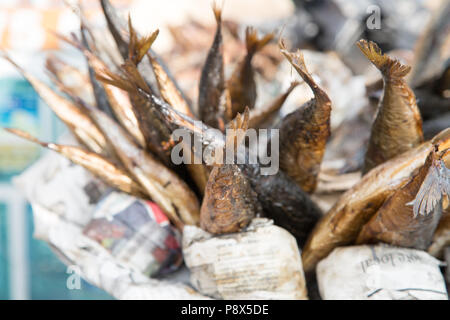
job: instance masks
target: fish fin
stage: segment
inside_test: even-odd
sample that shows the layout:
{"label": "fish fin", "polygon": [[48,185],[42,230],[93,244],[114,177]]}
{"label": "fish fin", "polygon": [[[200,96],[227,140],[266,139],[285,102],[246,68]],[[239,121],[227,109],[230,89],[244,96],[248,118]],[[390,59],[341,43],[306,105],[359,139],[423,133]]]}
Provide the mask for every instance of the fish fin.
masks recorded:
{"label": "fish fin", "polygon": [[387,54],[383,54],[381,50],[376,43],[362,39],[356,43],[359,48],[366,57],[380,70],[384,77],[389,78],[394,78],[399,79],[405,77],[410,71],[412,67],[401,64],[397,59],[390,58]]}
{"label": "fish fin", "polygon": [[119,88],[128,92],[132,91],[134,90],[134,86],[125,78],[118,74],[116,74],[109,70],[104,69],[101,71],[95,71],[95,75],[96,79],[102,82]]}
{"label": "fish fin", "polygon": [[274,34],[272,33],[267,34],[263,37],[260,39],[258,38],[258,34],[256,29],[252,27],[247,27],[245,32],[246,34],[246,48],[249,56],[253,56],[256,52],[260,50],[274,38]]}
{"label": "fish fin", "polygon": [[[419,190],[416,195],[415,199],[407,204],[413,206],[414,217],[420,215],[425,216],[429,214],[434,210],[435,206],[439,204],[446,193],[447,197],[450,193],[450,169],[446,168],[444,161],[442,159],[442,155],[438,157],[434,151],[429,157],[432,157],[432,161],[427,174],[421,185]],[[443,152],[448,152],[449,148]]]}
{"label": "fish fin", "polygon": [[128,19],[128,24],[130,37],[128,58],[137,66],[143,58],[147,53],[156,39],[159,33],[158,29],[149,35],[139,39],[138,35],[132,24],[131,16],[129,14]]}
{"label": "fish fin", "polygon": [[218,25],[220,25],[222,21],[222,17],[223,5],[219,5],[217,0],[212,3],[212,8],[215,18],[216,21]]}
{"label": "fish fin", "polygon": [[151,90],[139,72],[135,64],[130,60],[126,60],[122,67],[126,76],[130,80],[133,85],[147,92],[147,93],[151,93]]}

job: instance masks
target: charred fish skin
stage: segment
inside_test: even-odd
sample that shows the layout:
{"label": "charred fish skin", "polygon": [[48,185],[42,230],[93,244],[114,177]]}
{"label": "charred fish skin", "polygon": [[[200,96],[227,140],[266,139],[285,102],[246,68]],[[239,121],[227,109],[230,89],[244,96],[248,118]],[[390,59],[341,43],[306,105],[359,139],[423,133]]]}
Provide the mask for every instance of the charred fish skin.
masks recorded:
{"label": "charred fish skin", "polygon": [[225,127],[225,110],[220,108],[222,96],[225,89],[223,52],[222,35],[222,19],[221,17],[222,11],[215,2],[213,9],[217,25],[216,31],[212,45],[208,53],[207,58],[202,70],[199,86],[198,108],[201,120],[206,124],[214,128],[218,128],[223,131]]}
{"label": "charred fish skin", "polygon": [[422,121],[415,97],[413,92],[404,79],[409,72],[411,68],[403,65],[399,62],[382,53],[378,46],[374,43],[361,40],[356,44],[363,53],[381,72],[383,76],[384,88],[383,93],[373,125],[372,125],[368,148],[366,153],[363,174],[367,172],[378,165],[418,145],[424,141],[422,129]]}
{"label": "charred fish skin", "polygon": [[325,150],[326,144],[331,132],[330,127],[331,105],[331,101],[326,93],[317,85],[308,71],[304,59],[303,55],[299,50],[295,53],[287,51],[282,41],[280,41],[280,48],[282,53],[288,60],[304,80],[310,87],[313,92],[315,97],[304,105],[284,118],[279,126],[280,130],[280,150],[284,150],[280,154],[280,168],[287,173],[287,175],[294,179],[305,192],[313,193],[317,185],[317,180]]}
{"label": "charred fish skin", "polygon": [[232,119],[239,113],[243,112],[247,105],[250,109],[254,108],[257,96],[255,77],[253,68],[251,63],[252,59],[256,52],[262,49],[267,43],[271,41],[274,35],[272,34],[268,34],[261,39],[258,39],[257,31],[251,27],[247,27],[246,32],[246,43],[247,53],[243,60],[239,63],[228,82],[227,88],[229,87],[232,104]]}
{"label": "charred fish skin", "polygon": [[295,237],[300,248],[303,247],[309,234],[322,216],[321,210],[313,201],[308,194],[301,189],[296,182],[287,176],[284,172],[280,170],[274,175],[263,175],[261,174],[259,165],[245,164],[247,165],[239,165],[248,179],[260,202],[262,207],[264,216],[274,220],[274,223],[287,230]]}
{"label": "charred fish skin", "polygon": [[[362,229],[356,241],[356,244],[374,243],[382,242],[398,246],[418,249],[423,250],[427,249],[431,243],[434,232],[438,224],[442,214],[442,203],[436,205],[426,214],[416,214],[414,208],[409,203],[414,200],[430,171],[436,164],[435,153],[431,152],[426,161],[417,174],[404,186],[395,192],[383,205],[378,211]],[[432,193],[436,190],[427,190],[428,192]],[[431,188],[436,188],[436,186],[431,186]]]}
{"label": "charred fish skin", "polygon": [[302,259],[305,272],[313,272],[318,262],[329,254],[334,248],[351,244],[355,241],[363,225],[365,225],[383,204],[388,197],[409,181],[412,173],[423,165],[427,157],[435,145],[439,145],[440,151],[450,147],[450,129],[446,129],[437,135],[433,139],[422,144],[417,147],[378,166],[365,175],[359,182],[341,196],[337,202],[317,224],[309,235],[302,252]]}
{"label": "charred fish skin", "polygon": [[201,227],[205,230],[213,234],[221,234],[238,232],[245,228],[256,215],[258,211],[258,204],[255,192],[251,188],[249,183],[239,167],[232,164],[226,164],[219,166],[215,166],[210,175],[206,188],[200,215]]}
{"label": "charred fish skin", "polygon": [[[237,232],[245,229],[254,217],[261,212],[261,208],[258,202],[256,194],[252,189],[249,182],[239,167],[235,164],[223,164],[223,158],[215,159],[214,167],[209,177],[201,209],[200,218],[201,227],[208,232],[215,234],[221,234]],[[230,130],[227,132],[226,143],[228,147],[234,147],[234,152],[237,153],[238,147],[245,138],[245,132],[248,128],[249,114],[249,109],[246,108],[243,116],[238,113],[236,117],[230,124]]]}

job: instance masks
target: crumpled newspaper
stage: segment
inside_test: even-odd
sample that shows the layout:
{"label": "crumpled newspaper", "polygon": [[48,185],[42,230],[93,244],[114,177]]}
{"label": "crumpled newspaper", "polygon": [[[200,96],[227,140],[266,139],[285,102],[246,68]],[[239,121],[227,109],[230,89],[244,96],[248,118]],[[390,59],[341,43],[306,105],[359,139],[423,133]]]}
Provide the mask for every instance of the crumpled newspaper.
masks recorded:
{"label": "crumpled newspaper", "polygon": [[70,161],[54,153],[47,153],[38,161],[22,174],[14,179],[14,183],[24,194],[31,203],[33,210],[35,229],[34,237],[46,241],[66,265],[75,266],[85,280],[107,292],[118,299],[207,299],[189,286],[189,272],[185,267],[178,271],[160,279],[149,278],[141,272],[113,256],[109,250],[93,239],[83,234],[83,230],[93,217],[98,198],[107,187],[80,166],[73,165]]}
{"label": "crumpled newspaper", "polygon": [[440,270],[441,262],[425,252],[420,250],[396,247],[381,244],[376,246],[367,245],[343,247],[336,248],[330,255],[319,263],[316,270],[318,284],[321,297],[326,300],[344,299],[359,300],[402,300],[407,299],[430,300],[448,300],[444,278]]}
{"label": "crumpled newspaper", "polygon": [[191,283],[202,293],[215,298],[228,299],[308,299],[300,254],[295,238],[287,231],[277,226],[273,225],[273,221],[265,218],[255,218],[243,232],[220,235],[213,235],[195,226],[185,226],[183,236],[183,252],[186,264],[191,272]]}

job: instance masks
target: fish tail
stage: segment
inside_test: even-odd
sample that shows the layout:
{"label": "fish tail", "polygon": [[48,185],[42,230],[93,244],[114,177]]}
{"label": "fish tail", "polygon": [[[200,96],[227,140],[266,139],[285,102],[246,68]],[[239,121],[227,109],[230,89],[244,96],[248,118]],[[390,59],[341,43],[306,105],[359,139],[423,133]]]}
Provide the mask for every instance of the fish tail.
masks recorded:
{"label": "fish tail", "polygon": [[274,38],[274,34],[272,33],[266,34],[263,38],[259,39],[258,36],[257,30],[252,27],[247,27],[246,30],[246,48],[249,56],[251,56],[261,49]]}
{"label": "fish tail", "polygon": [[220,25],[222,21],[222,17],[223,5],[219,5],[218,1],[214,1],[212,4],[212,8],[215,18],[216,21],[218,25]]}
{"label": "fish tail", "polygon": [[314,94],[317,99],[326,104],[330,104],[331,102],[326,92],[321,89],[317,84],[308,70],[304,58],[303,54],[299,49],[295,52],[290,52],[287,50],[283,39],[280,39],[279,45],[281,52],[287,59],[296,70],[302,78],[310,87]]}
{"label": "fish tail", "polygon": [[95,75],[96,79],[102,82],[119,88],[128,92],[132,91],[134,88],[130,82],[125,78],[108,70],[103,69],[105,70],[95,70]]}
{"label": "fish tail", "polygon": [[236,149],[242,142],[245,137],[245,134],[248,129],[249,125],[249,109],[247,105],[243,113],[237,113],[236,117],[229,124],[229,131],[227,131],[226,145],[228,146],[232,143],[234,143],[234,147],[236,152]]}
{"label": "fish tail", "polygon": [[137,88],[139,88],[147,92],[147,93],[151,93],[151,91],[147,84],[139,72],[135,64],[130,60],[126,60],[124,64],[122,65],[122,69],[123,69],[127,78],[131,81],[131,85],[132,85]]}
{"label": "fish tail", "polygon": [[295,52],[290,52],[288,51],[284,42],[283,39],[280,39],[279,43],[279,47],[281,51],[281,52],[287,59],[295,68],[299,73],[302,78],[307,82],[314,82],[311,75],[308,70],[305,63],[303,54],[299,49]]}
{"label": "fish tail", "polygon": [[406,76],[410,71],[412,67],[401,64],[398,60],[394,59],[383,53],[376,43],[362,39],[356,43],[356,44],[365,56],[380,70],[384,77],[389,78],[393,78],[400,79]]}
{"label": "fish tail", "polygon": [[147,36],[143,37],[139,39],[138,35],[132,24],[131,17],[129,14],[128,19],[128,24],[130,37],[129,46],[129,59],[135,63],[137,66],[143,58],[150,49],[153,43],[156,39],[160,31],[157,29],[152,33]]}

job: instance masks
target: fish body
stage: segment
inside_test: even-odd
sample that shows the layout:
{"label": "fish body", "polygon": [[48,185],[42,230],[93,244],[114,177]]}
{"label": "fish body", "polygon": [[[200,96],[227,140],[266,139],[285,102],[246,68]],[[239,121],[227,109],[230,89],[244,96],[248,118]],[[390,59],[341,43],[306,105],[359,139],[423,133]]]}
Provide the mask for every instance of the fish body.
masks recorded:
{"label": "fish body", "polygon": [[189,188],[182,179],[147,152],[136,145],[128,134],[117,124],[102,112],[97,110],[93,110],[93,117],[114,147],[117,154],[125,167],[140,184],[146,192],[162,209],[177,228],[182,229],[184,224],[189,224],[196,225],[199,221],[199,206],[198,201],[195,195]]}
{"label": "fish body", "polygon": [[363,173],[367,173],[371,169],[384,162],[415,147],[423,142],[422,119],[413,92],[404,79],[409,72],[411,67],[402,65],[399,61],[392,59],[385,54],[383,55],[378,47],[375,43],[361,40],[356,44],[366,56],[381,72],[383,76],[384,88],[382,97],[371,129],[371,133],[365,159]]}
{"label": "fish body", "polygon": [[435,145],[439,145],[440,151],[450,147],[450,128],[440,133],[432,140],[424,143],[380,165],[369,172],[356,184],[341,196],[337,202],[317,224],[309,236],[301,254],[305,272],[312,272],[319,261],[327,256],[334,248],[352,244],[356,239],[361,229],[379,209],[387,198],[409,181],[412,173],[423,165],[428,155],[433,149]]}
{"label": "fish body", "polygon": [[[104,88],[101,83],[99,83],[95,77],[95,73],[92,67],[90,60],[88,58],[88,69],[89,77],[92,87],[96,103],[97,108],[98,108],[107,114],[114,119],[116,119],[108,99]],[[89,51],[90,47],[87,40],[86,33],[87,32],[86,28],[82,23],[80,32],[83,46],[87,49],[84,51]]]}
{"label": "fish body", "polygon": [[[263,215],[274,220],[276,224],[284,228],[293,234],[296,238],[300,246],[302,246],[311,230],[322,215],[321,211],[308,195],[290,178],[283,171],[279,170],[273,175],[265,175],[261,174],[261,167],[258,163],[254,164],[247,163],[241,164],[237,164],[249,182],[263,208]],[[210,127],[202,123],[198,127],[195,120],[174,110],[171,106],[156,97],[143,93],[148,99],[152,99],[155,103],[155,106],[163,118],[166,120],[173,130],[177,128],[183,128],[199,135],[201,139],[203,149],[210,148],[216,149],[225,148],[226,143],[225,136],[216,129],[215,134],[208,134]]]}
{"label": "fish body", "polygon": [[47,85],[23,69],[4,53],[4,58],[14,65],[17,69],[27,80],[33,87],[42,99],[53,111],[68,127],[78,140],[90,150],[99,154],[108,154],[109,147],[104,136],[86,112],[78,107],[69,100],[57,94]]}
{"label": "fish body", "polygon": [[65,88],[69,91],[71,95],[83,97],[86,102],[90,105],[95,105],[94,95],[90,80],[88,75],[82,72],[76,68],[68,64],[64,61],[53,55],[49,55],[46,60],[46,68],[50,74],[52,79],[64,84]]}
{"label": "fish body", "polygon": [[237,113],[242,113],[247,105],[250,109],[254,108],[257,96],[254,72],[251,62],[253,57],[257,51],[261,50],[273,37],[273,34],[268,34],[261,39],[258,38],[256,30],[250,27],[246,28],[246,43],[247,53],[243,60],[238,64],[229,81],[228,82],[232,104],[232,117],[234,118]]}
{"label": "fish body", "polygon": [[223,131],[225,130],[226,118],[225,109],[221,105],[225,88],[223,54],[221,9],[214,5],[213,9],[217,25],[216,31],[212,45],[208,53],[207,58],[202,70],[199,86],[198,108],[201,120],[206,124],[214,128],[218,128]]}
{"label": "fish body", "polygon": [[[105,81],[102,85],[110,106],[117,120],[131,135],[141,147],[146,148],[147,144],[144,136],[140,129],[140,126],[132,102],[128,93],[124,90],[116,86],[106,82]],[[107,65],[100,59],[97,56],[84,48],[83,52],[87,59],[90,66],[95,74],[94,76],[103,74],[104,73],[112,74]]]}
{"label": "fish body", "polygon": [[[361,230],[356,240],[356,244],[376,243],[382,242],[398,246],[424,250],[428,248],[432,240],[432,238],[442,214],[442,203],[436,204],[432,207],[430,206],[428,213],[418,213],[416,208],[408,203],[414,201],[427,177],[437,178],[433,173],[436,165],[439,165],[433,151],[432,151],[418,173],[405,185],[393,193],[385,202],[377,212]],[[435,191],[440,192],[440,190],[426,190],[431,193]]]}
{"label": "fish body", "polygon": [[46,143],[38,141],[37,139],[26,133],[20,130],[14,129],[5,129],[8,131],[18,136],[43,146],[60,154],[74,163],[83,167],[108,185],[121,191],[143,199],[148,199],[147,195],[141,186],[132,180],[127,172],[122,169],[105,158],[95,153],[87,151],[81,148],[73,146],[68,146],[51,143]]}
{"label": "fish body", "polygon": [[127,92],[129,96],[138,125],[138,129],[143,135],[147,149],[158,157],[163,163],[169,167],[173,167],[170,157],[170,151],[165,147],[165,143],[169,143],[171,139],[171,132],[163,121],[159,117],[152,105],[152,100],[146,99],[139,91],[151,92],[145,81],[140,75],[136,67],[132,61],[128,60],[122,65],[125,76],[113,73],[108,70],[101,70],[95,75],[102,82],[119,88]]}
{"label": "fish body", "polygon": [[207,231],[214,234],[221,234],[238,232],[245,228],[256,215],[258,211],[258,200],[247,179],[238,166],[233,164],[224,164],[226,165],[215,166],[211,172],[207,185],[201,209],[200,219],[202,228]]}
{"label": "fish body", "polygon": [[330,127],[331,101],[328,96],[315,82],[306,67],[302,53],[298,51],[295,53],[288,52],[282,42],[280,42],[281,51],[313,91],[315,97],[304,105],[284,118],[279,126],[280,130],[280,168],[289,176],[296,181],[303,190],[310,193],[314,191],[317,185],[317,178],[320,170],[320,166],[324,155],[326,143],[330,135]]}
{"label": "fish body", "polygon": [[177,86],[172,80],[164,69],[155,58],[150,55],[148,55],[151,64],[156,78],[160,94],[163,99],[168,103],[176,110],[181,112],[189,116],[194,117],[194,116],[188,103],[184,97],[182,93]]}

